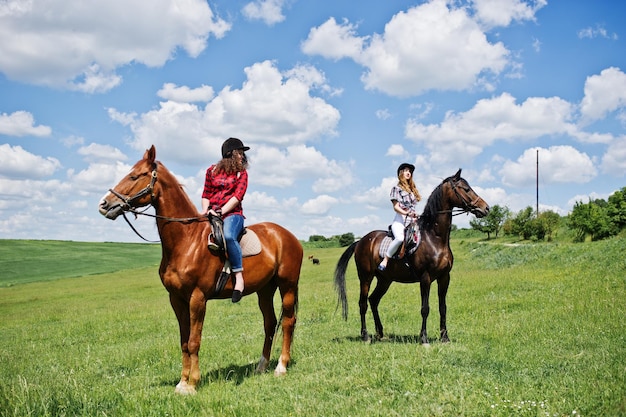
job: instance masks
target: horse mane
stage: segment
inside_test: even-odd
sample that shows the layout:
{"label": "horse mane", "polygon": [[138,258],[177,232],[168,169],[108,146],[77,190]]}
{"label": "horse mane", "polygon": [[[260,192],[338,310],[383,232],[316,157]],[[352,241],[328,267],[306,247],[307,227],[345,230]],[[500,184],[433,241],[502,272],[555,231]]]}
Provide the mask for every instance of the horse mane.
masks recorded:
{"label": "horse mane", "polygon": [[[177,202],[176,205],[179,208],[187,207],[192,210],[191,215],[196,215],[193,213],[198,211],[196,207],[185,190],[184,185],[180,183],[174,174],[165,167],[160,161],[156,161],[157,167],[157,174],[160,178],[159,182],[160,181],[167,186],[173,189],[175,189],[177,194],[175,198]],[[164,175],[166,179],[163,178]]]}
{"label": "horse mane", "polygon": [[428,199],[425,207],[421,215],[418,220],[418,224],[421,230],[431,230],[435,224],[438,213],[442,211],[443,189],[443,184],[449,179],[445,179],[444,181],[435,188],[431,194]]}

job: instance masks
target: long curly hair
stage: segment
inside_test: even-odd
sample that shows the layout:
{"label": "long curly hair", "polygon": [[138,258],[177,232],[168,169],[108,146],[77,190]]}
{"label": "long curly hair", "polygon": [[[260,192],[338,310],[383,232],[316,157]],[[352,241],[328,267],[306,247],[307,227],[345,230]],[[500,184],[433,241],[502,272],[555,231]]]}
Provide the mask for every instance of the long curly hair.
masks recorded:
{"label": "long curly hair", "polygon": [[407,192],[413,193],[417,201],[421,201],[421,196],[414,182],[412,173],[411,176],[408,180],[404,178],[403,174],[401,171],[398,175],[398,186],[403,190]]}
{"label": "long curly hair", "polygon": [[[220,173],[224,172],[227,174],[234,174],[238,172],[242,172],[248,168],[249,164],[245,154],[243,150],[238,149],[233,151],[230,156],[222,159],[216,164],[215,169],[215,173]],[[240,160],[235,156],[239,153],[244,157]]]}

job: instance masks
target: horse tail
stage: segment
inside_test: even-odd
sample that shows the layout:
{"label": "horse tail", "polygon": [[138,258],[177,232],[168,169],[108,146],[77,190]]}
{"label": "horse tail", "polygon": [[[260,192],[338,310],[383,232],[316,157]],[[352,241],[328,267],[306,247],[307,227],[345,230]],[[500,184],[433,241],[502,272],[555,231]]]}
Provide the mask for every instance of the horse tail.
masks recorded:
{"label": "horse tail", "polygon": [[338,308],[340,303],[342,307],[342,315],[345,321],[347,320],[348,314],[348,305],[347,300],[345,276],[349,259],[351,258],[354,253],[357,241],[350,245],[341,256],[337,264],[334,276],[335,287],[338,295],[337,308]]}

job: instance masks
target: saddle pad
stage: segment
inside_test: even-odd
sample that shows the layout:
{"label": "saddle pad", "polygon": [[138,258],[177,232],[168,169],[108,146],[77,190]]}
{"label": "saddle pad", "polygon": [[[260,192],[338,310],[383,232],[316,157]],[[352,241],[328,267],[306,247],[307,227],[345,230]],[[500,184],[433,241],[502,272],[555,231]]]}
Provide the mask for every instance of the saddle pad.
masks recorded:
{"label": "saddle pad", "polygon": [[[390,245],[393,240],[390,236],[386,235],[383,239],[380,245],[379,252],[380,258],[384,258],[388,249]],[[421,236],[419,232],[417,232],[415,237],[417,241],[416,242],[415,246],[410,249],[409,255],[415,252],[419,246],[421,242]],[[399,259],[399,253],[402,246],[401,246],[391,259]]]}
{"label": "saddle pad", "polygon": [[250,229],[246,229],[246,233],[242,237],[240,241],[242,252],[242,257],[246,257],[256,255],[261,252],[261,243],[256,233]]}
{"label": "saddle pad", "polygon": [[[390,245],[393,240],[390,236],[385,236],[382,241],[380,245],[379,252],[380,258],[384,258],[388,249]],[[391,258],[397,259],[397,253]]]}

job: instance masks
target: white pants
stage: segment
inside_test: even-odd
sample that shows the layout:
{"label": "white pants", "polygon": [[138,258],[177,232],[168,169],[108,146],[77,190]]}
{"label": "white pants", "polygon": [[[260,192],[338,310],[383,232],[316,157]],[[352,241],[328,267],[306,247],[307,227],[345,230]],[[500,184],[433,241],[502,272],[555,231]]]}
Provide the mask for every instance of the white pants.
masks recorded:
{"label": "white pants", "polygon": [[390,244],[387,251],[386,255],[389,259],[396,253],[401,246],[404,240],[404,232],[405,228],[404,226],[404,222],[400,222],[395,220],[391,225],[391,229],[394,236],[394,240]]}

